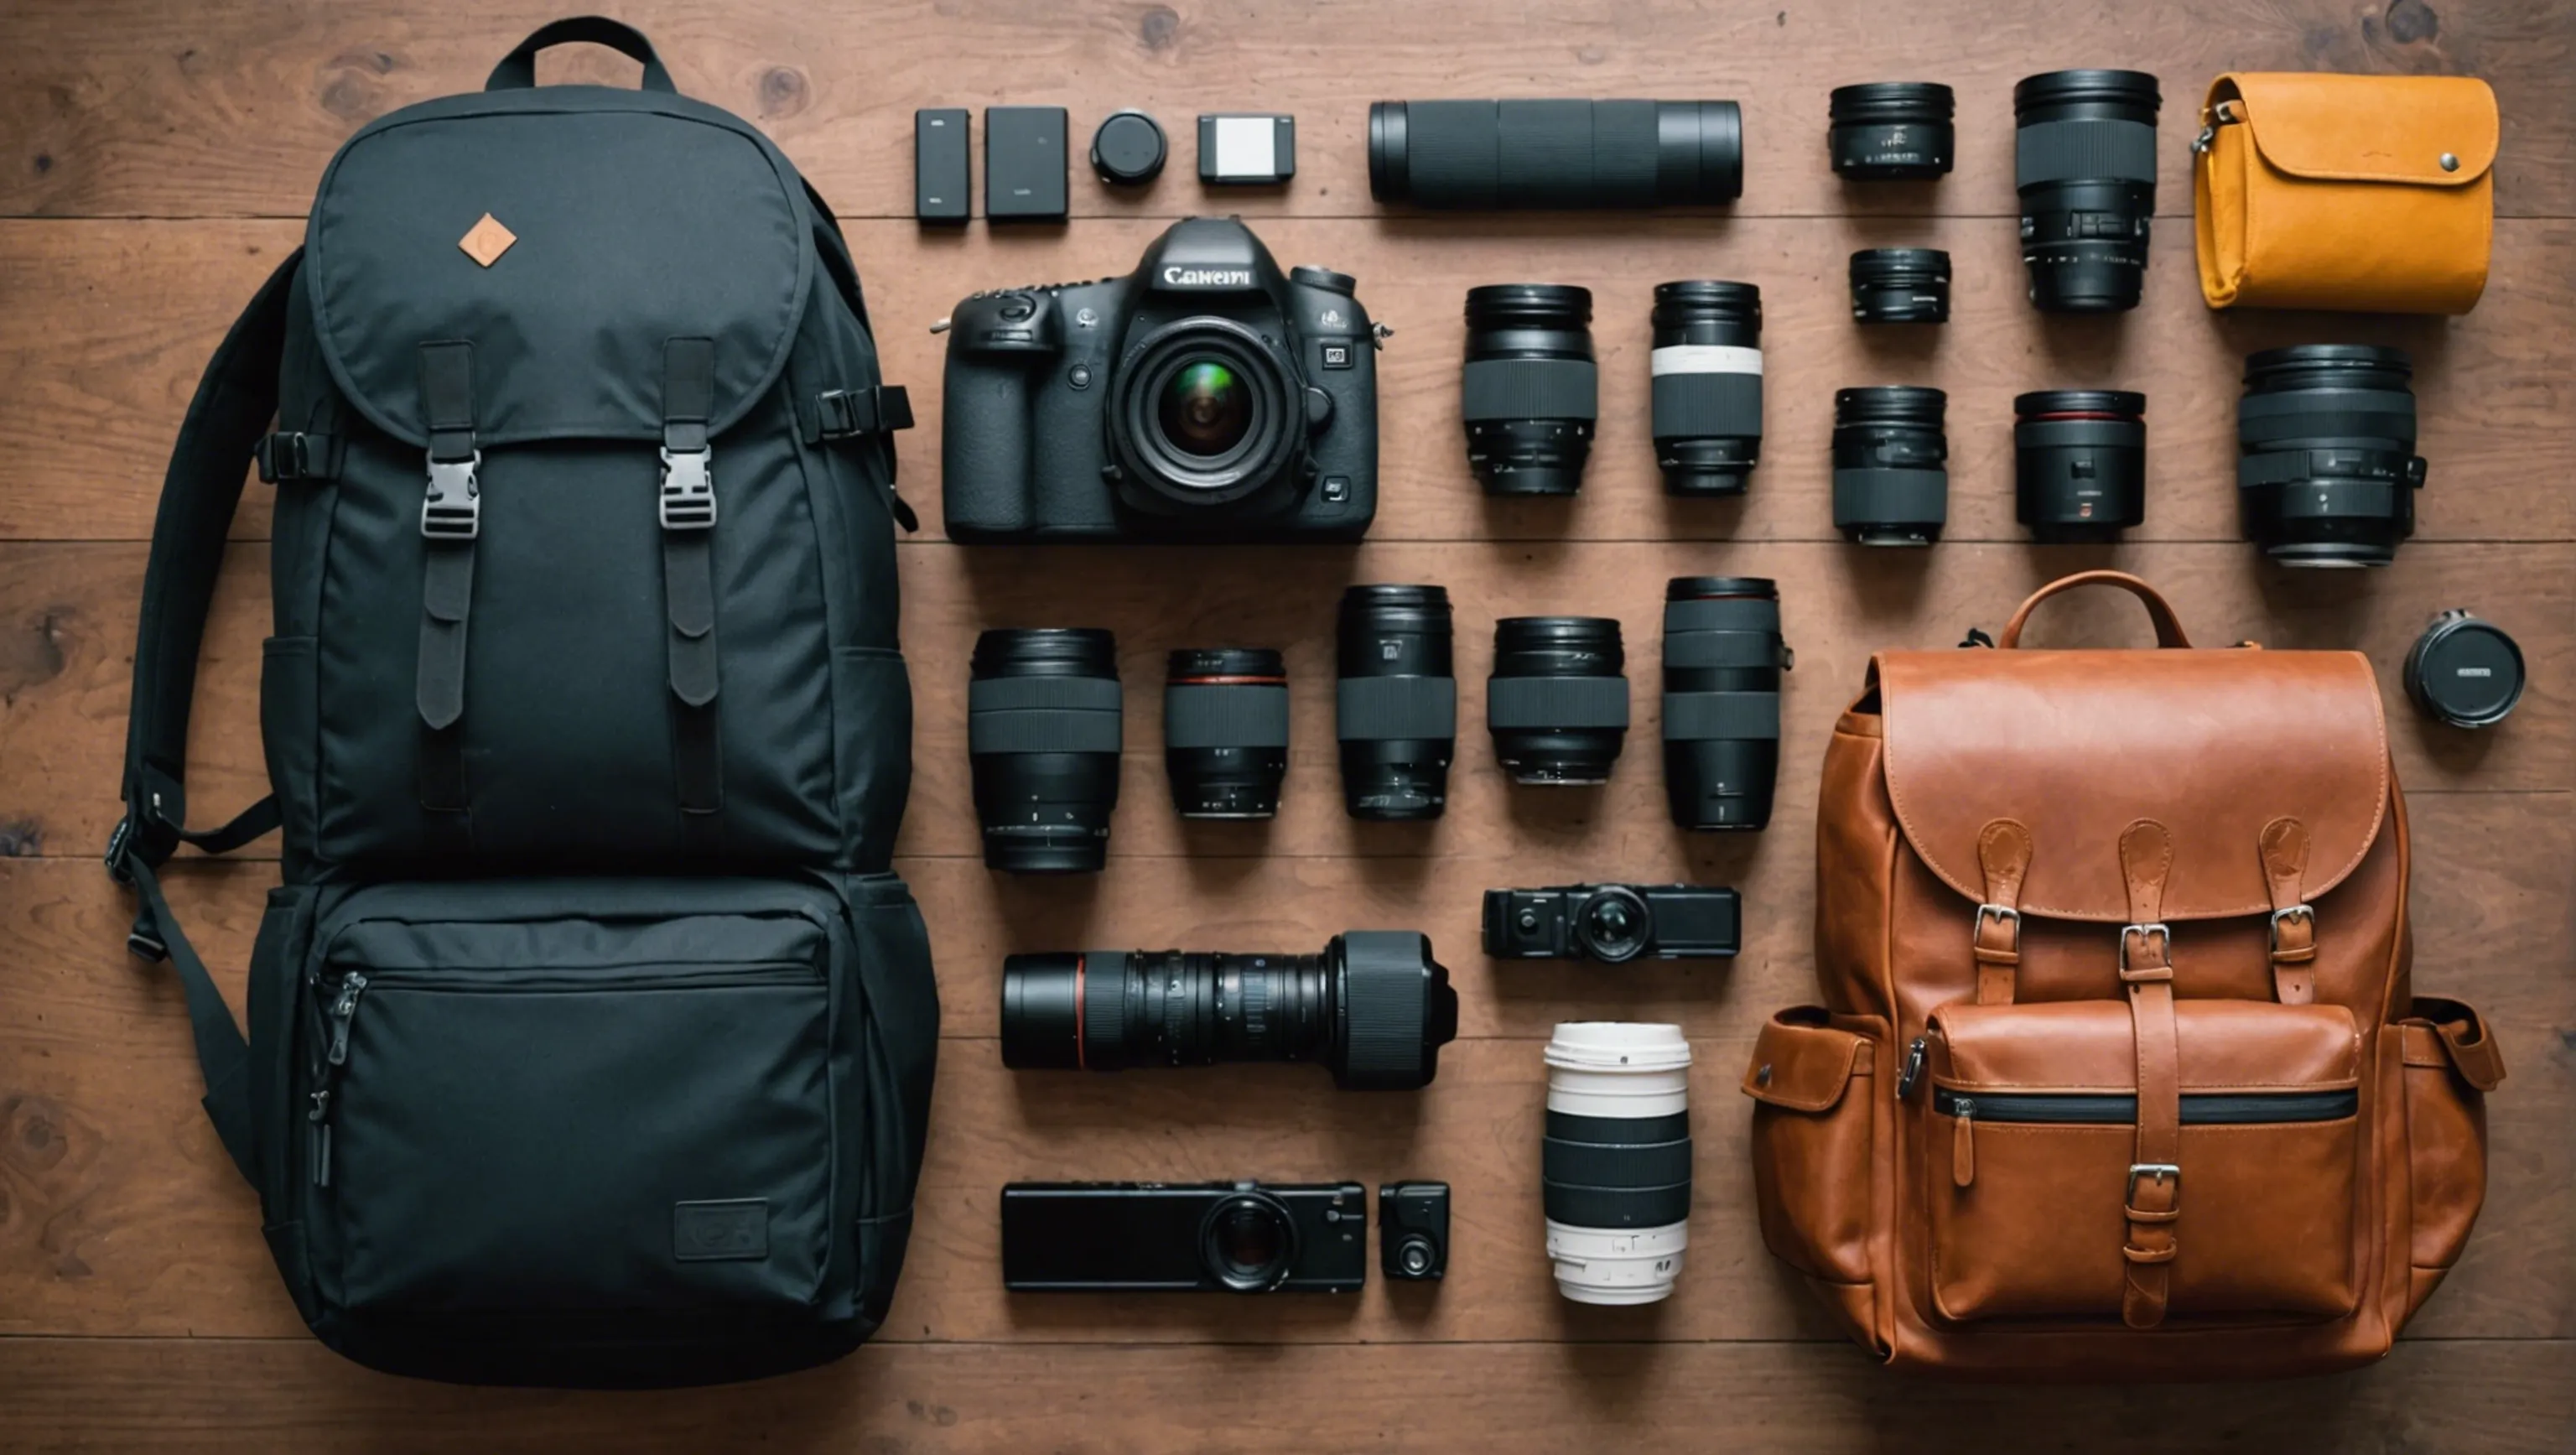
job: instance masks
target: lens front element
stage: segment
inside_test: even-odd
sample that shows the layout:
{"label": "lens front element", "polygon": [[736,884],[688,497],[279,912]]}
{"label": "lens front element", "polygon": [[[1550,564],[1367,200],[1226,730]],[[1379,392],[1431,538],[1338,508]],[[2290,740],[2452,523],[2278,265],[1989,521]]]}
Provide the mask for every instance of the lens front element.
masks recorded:
{"label": "lens front element", "polygon": [[1157,414],[1165,439],[1181,451],[1202,458],[1217,458],[1239,446],[1252,426],[1253,410],[1250,390],[1227,364],[1210,359],[1189,362],[1173,373],[1161,391]]}

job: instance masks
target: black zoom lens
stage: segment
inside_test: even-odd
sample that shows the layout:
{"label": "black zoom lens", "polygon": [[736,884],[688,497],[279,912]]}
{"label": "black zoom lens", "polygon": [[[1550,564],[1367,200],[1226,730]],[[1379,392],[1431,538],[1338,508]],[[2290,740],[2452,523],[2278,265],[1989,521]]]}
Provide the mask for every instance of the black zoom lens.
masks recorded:
{"label": "black zoom lens", "polygon": [[1591,295],[1586,288],[1547,284],[1501,284],[1471,288],[1465,303],[1467,331],[1462,405],[1470,467],[1490,495],[1571,495],[1579,488],[1597,416],[1597,370],[1590,333]]}
{"label": "black zoom lens", "polygon": [[1517,783],[1532,785],[1585,785],[1606,782],[1623,746],[1630,713],[1619,621],[1607,617],[1520,617],[1497,622],[1493,673],[1488,684],[1487,717],[1499,761]]}
{"label": "black zoom lens", "polygon": [[1782,635],[1776,583],[1766,578],[1686,577],[1669,581],[1664,612],[1662,724],[1666,785],[1672,820],[1680,828],[1705,831],[1761,830],[1773,810],[1781,731],[1780,678],[1793,659]]}
{"label": "black zoom lens", "polygon": [[1939,84],[1898,82],[1840,86],[1830,93],[1829,149],[1835,173],[1851,180],[1932,180],[1952,171],[1954,96],[1950,87]]}
{"label": "black zoom lens", "polygon": [[1427,938],[1415,932],[1352,932],[1333,938],[1319,956],[1103,951],[1013,955],[1004,964],[1001,1029],[1004,1064],[1012,1069],[1092,1069],[1201,1066],[1233,1062],[1315,1062],[1326,1066],[1345,1089],[1415,1089],[1435,1078],[1439,1047],[1456,1037],[1457,997]]}
{"label": "black zoom lens", "polygon": [[1945,423],[1946,395],[1940,389],[1904,386],[1874,386],[1840,390],[1836,393],[1833,438],[1833,502],[1835,525],[1854,543],[1873,546],[1927,547],[1936,542],[1946,521],[1947,488]]}
{"label": "black zoom lens", "polygon": [[1851,256],[1848,269],[1854,317],[1860,324],[1941,323],[1948,319],[1951,260],[1947,251],[1931,249],[1890,248],[1855,251]]}
{"label": "black zoom lens", "polygon": [[1421,821],[1441,816],[1455,739],[1452,615],[1445,589],[1432,585],[1361,585],[1348,588],[1341,599],[1337,631],[1337,733],[1346,808],[1352,818],[1379,821]]}
{"label": "black zoom lens", "polygon": [[1742,114],[1734,101],[1552,100],[1383,101],[1372,104],[1369,123],[1370,186],[1374,200],[1449,209],[1653,207],[1723,203],[1739,197],[1742,185]]}
{"label": "black zoom lens", "polygon": [[1680,281],[1661,284],[1655,290],[1652,317],[1652,435],[1666,490],[1677,497],[1741,494],[1758,459],[1762,431],[1763,359],[1760,349],[1760,290],[1753,284],[1723,281]]}
{"label": "black zoom lens", "polygon": [[2109,543],[2144,520],[2145,395],[2128,391],[2060,390],[2025,393],[2015,400],[2016,489],[2018,518],[2038,542],[2048,543]]}
{"label": "black zoom lens", "polygon": [[1275,816],[1287,764],[1289,705],[1284,662],[1279,651],[1267,649],[1184,649],[1170,654],[1164,701],[1165,762],[1177,812],[1186,819],[1267,819]]}
{"label": "black zoom lens", "polygon": [[2326,567],[2385,566],[2415,527],[2415,494],[2425,480],[2425,461],[2414,453],[2417,433],[2410,358],[2400,349],[2349,345],[2302,345],[2263,351],[2248,357],[2238,415],[2239,458],[2237,477],[2244,534],[2275,560],[2289,566]]}
{"label": "black zoom lens", "polygon": [[2155,128],[2161,98],[2156,76],[2136,71],[2078,69],[2028,76],[2015,87],[2017,187],[2021,202],[2021,236],[2033,303],[2044,312],[2109,312],[2135,308],[2141,296],[2156,183]]}
{"label": "black zoom lens", "polygon": [[1095,629],[996,629],[982,633],[972,655],[968,721],[973,791],[988,867],[1020,873],[1094,872],[1104,867],[1110,816],[1118,798],[1122,703],[1112,633]]}

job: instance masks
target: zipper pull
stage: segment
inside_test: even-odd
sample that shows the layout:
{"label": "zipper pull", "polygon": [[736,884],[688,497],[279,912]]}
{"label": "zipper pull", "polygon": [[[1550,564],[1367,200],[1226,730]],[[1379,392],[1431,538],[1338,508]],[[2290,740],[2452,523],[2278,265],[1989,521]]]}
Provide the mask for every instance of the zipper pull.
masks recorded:
{"label": "zipper pull", "polygon": [[313,1185],[326,1188],[330,1181],[331,1130],[327,1119],[331,1092],[326,1086],[311,1092],[308,1114],[308,1162],[312,1170]]}
{"label": "zipper pull", "polygon": [[1974,1182],[1974,1130],[1975,1102],[1971,1097],[1959,1096],[1954,1098],[1954,1126],[1952,1178],[1955,1186],[1964,1190]]}
{"label": "zipper pull", "polygon": [[1927,1059],[1927,1036],[1917,1036],[1910,1044],[1895,1090],[1895,1098],[1901,1101],[1908,1097],[1919,1080]]}
{"label": "zipper pull", "polygon": [[327,1012],[333,1023],[332,1038],[325,1058],[327,1066],[338,1067],[346,1062],[351,1025],[359,999],[368,982],[363,973],[352,970],[344,979],[338,996]]}

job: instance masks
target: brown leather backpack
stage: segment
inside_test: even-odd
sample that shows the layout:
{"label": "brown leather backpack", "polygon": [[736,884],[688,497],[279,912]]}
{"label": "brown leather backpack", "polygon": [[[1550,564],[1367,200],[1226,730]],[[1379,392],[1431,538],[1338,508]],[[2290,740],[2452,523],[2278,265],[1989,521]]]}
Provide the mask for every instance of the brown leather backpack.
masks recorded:
{"label": "brown leather backpack", "polygon": [[[1991,650],[1882,652],[1826,753],[1819,814],[1817,968],[1824,1005],[1783,1011],[1762,1030],[1743,1088],[1756,1102],[1752,1143],[1761,1222],[1770,1249],[1802,1274],[1858,1341],[1892,1364],[1995,1377],[2235,1378],[2319,1372],[2377,1359],[2459,1255],[2484,1193],[2484,1096],[2504,1075],[2493,1039],[2466,1005],[2410,996],[2407,831],[2372,666],[2357,652],[2192,650],[2169,603],[2136,577],[2096,570],[2056,581],[2024,602]],[[2045,597],[2093,582],[2134,592],[2153,615],[2158,651],[2018,651],[2023,622]]]}

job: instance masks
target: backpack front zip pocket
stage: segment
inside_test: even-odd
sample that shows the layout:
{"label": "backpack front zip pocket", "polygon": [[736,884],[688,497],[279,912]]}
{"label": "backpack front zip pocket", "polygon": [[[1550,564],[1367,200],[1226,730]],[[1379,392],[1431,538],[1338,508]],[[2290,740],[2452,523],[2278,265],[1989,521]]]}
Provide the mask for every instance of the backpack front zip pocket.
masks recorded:
{"label": "backpack front zip pocket", "polygon": [[[1963,1189],[1974,1183],[1974,1129],[1977,1122],[2044,1125],[2136,1125],[2136,1096],[2115,1094],[1979,1093],[1972,1096],[1943,1086],[1933,1092],[1934,1113],[1954,1119],[1952,1182]],[[2262,1093],[2186,1093],[2179,1097],[2181,1125],[2251,1125],[2335,1121],[2354,1116],[2359,1106],[2357,1089],[2312,1092]]]}
{"label": "backpack front zip pocket", "polygon": [[401,913],[344,919],[322,947],[307,982],[306,1194],[333,1302],[374,1318],[510,1318],[529,1312],[625,1320],[637,1337],[711,1316],[766,1318],[846,1301],[859,1167],[843,1165],[844,1134],[858,1127],[864,1094],[838,988],[856,950],[828,892],[734,880],[692,895],[750,902],[480,920]]}

